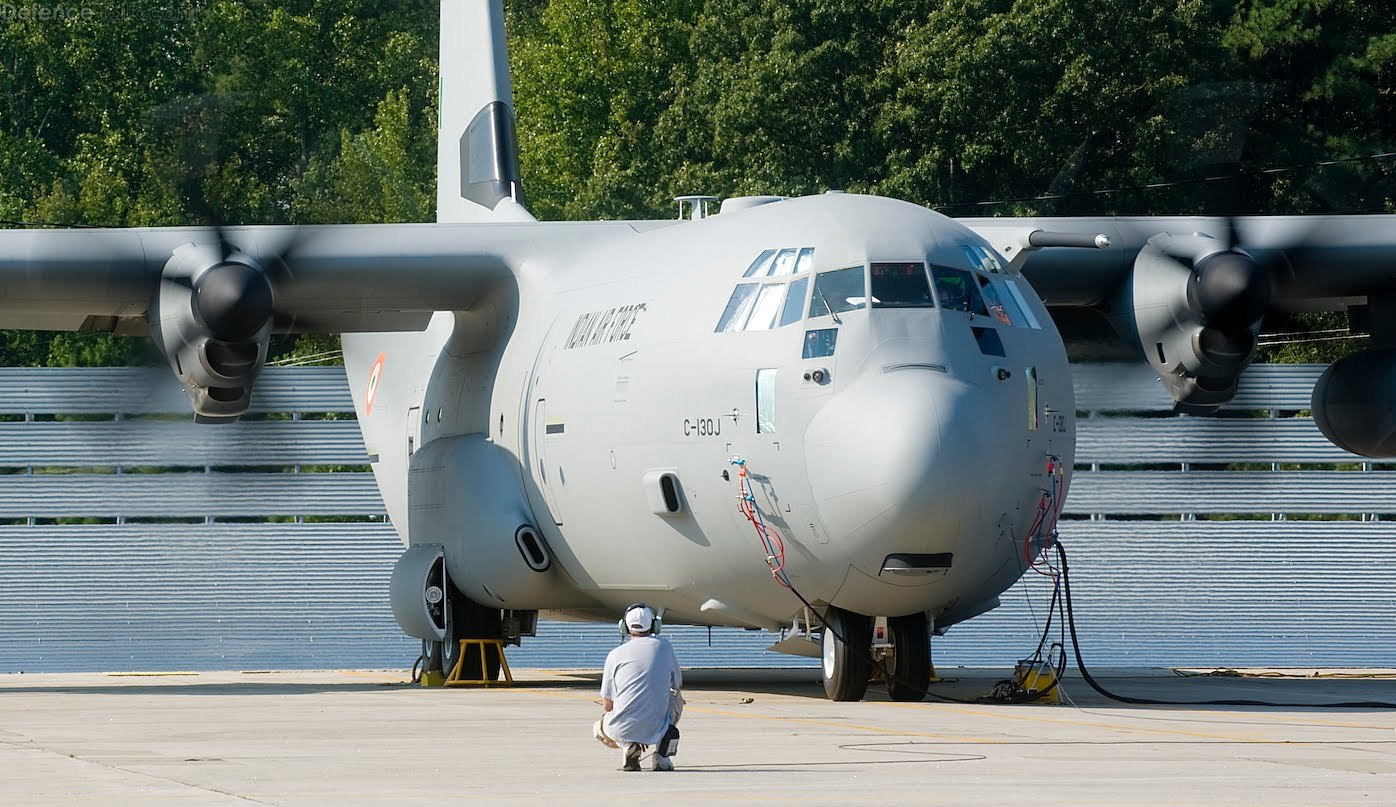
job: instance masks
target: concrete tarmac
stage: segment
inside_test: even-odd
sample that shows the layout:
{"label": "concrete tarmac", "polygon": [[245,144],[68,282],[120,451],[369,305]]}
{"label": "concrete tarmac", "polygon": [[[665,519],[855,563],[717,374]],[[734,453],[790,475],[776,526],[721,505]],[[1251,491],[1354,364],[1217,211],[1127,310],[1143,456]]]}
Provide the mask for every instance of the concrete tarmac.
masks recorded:
{"label": "concrete tarmac", "polygon": [[[396,672],[345,671],[137,675],[57,674],[0,676],[0,805],[110,804],[439,805],[460,801],[613,804],[619,799],[640,801],[828,804],[1069,805],[1396,805],[1396,712],[1379,708],[1129,706],[1106,701],[1072,677],[1063,686],[1075,706],[889,702],[877,689],[861,704],[825,701],[814,670],[686,670],[688,705],[675,773],[619,773],[619,754],[592,741],[589,728],[600,712],[596,672],[521,671],[516,689],[423,689]],[[1313,703],[1396,699],[1396,677],[1355,678],[1336,671],[1318,678],[1190,677],[1134,671],[1105,677],[1107,687],[1135,695],[1185,700],[1260,699]],[[1002,671],[941,670],[952,679],[934,691],[964,697],[985,692]]]}

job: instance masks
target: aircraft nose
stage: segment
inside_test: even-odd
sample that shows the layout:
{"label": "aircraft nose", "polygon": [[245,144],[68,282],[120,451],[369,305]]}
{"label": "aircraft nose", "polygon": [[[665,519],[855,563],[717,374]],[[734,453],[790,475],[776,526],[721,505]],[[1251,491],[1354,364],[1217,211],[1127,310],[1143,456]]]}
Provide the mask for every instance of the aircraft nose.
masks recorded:
{"label": "aircraft nose", "polygon": [[910,366],[866,375],[840,392],[817,414],[806,434],[805,447],[812,492],[823,524],[832,540],[842,542],[855,563],[876,575],[886,554],[897,552],[928,553],[952,552],[962,540],[974,537],[984,522],[986,500],[995,487],[992,458],[999,438],[985,391],[930,366]]}

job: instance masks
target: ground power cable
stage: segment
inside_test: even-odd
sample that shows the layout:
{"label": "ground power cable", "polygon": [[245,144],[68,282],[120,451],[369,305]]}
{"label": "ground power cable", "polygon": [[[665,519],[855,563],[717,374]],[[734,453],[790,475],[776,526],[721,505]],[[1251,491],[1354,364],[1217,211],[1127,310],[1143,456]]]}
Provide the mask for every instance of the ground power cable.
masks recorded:
{"label": "ground power cable", "polygon": [[[774,582],[791,592],[806,609],[819,617],[824,628],[846,647],[853,647],[841,633],[833,628],[826,611],[821,612],[797,588],[785,570],[784,543],[765,523],[750,487],[747,462],[739,457],[732,457],[728,463],[738,468],[738,510],[752,524],[766,554],[766,561]],[[1051,694],[1057,687],[1066,663],[1063,635],[1061,642],[1054,643],[1048,648],[1059,648],[1058,660],[1049,685],[1040,690],[1022,690],[1005,697],[983,696],[971,699],[940,694],[931,690],[929,681],[918,685],[896,675],[893,669],[866,650],[861,653],[872,669],[880,671],[886,681],[923,694],[922,699],[928,697],[938,701],[971,705],[990,703],[1014,704],[1031,702]],[[1052,626],[1052,612],[1060,608],[1058,587],[1054,587],[1052,603],[1033,659],[1039,660]],[[1055,514],[1058,510],[1053,493],[1044,490],[1042,509],[1033,528],[1039,529],[1049,508]],[[1054,491],[1060,490],[1058,484],[1054,482]],[[1065,618],[1058,623],[1061,631]],[[1049,475],[1055,466],[1049,465]],[[1052,457],[1059,465],[1060,459]]]}
{"label": "ground power cable", "polygon": [[1250,706],[1292,708],[1344,708],[1367,709],[1396,709],[1396,703],[1379,701],[1353,701],[1329,703],[1302,703],[1239,699],[1196,700],[1192,701],[1146,698],[1119,694],[1106,689],[1089,671],[1082,657],[1075,621],[1066,550],[1058,539],[1055,548],[1061,563],[1061,572],[1066,618],[1071,638],[1076,665],[1087,685],[1107,699],[1133,705],[1204,706]]}

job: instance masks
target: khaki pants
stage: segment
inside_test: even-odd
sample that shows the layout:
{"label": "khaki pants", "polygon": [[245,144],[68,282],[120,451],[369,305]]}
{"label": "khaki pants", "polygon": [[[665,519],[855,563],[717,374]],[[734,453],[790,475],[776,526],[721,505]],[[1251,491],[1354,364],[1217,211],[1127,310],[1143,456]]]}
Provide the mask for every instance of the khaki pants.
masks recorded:
{"label": "khaki pants", "polygon": [[[611,738],[606,730],[610,713],[606,713],[593,724],[593,738],[611,748],[618,748],[619,746],[615,740]],[[680,691],[671,689],[670,711],[671,715],[670,721],[672,725],[677,725],[680,719],[686,702]]]}

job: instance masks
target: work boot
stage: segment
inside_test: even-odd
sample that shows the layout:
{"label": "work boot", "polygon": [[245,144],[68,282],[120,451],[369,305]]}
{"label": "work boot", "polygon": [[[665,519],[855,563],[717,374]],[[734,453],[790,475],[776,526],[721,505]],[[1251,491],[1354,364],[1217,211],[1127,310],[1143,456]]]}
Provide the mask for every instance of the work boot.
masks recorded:
{"label": "work boot", "polygon": [[620,771],[641,771],[640,760],[643,749],[642,745],[635,743],[629,743],[623,749],[623,765]]}
{"label": "work boot", "polygon": [[671,758],[660,756],[656,753],[653,759],[652,767],[652,771],[674,771],[674,766]]}

